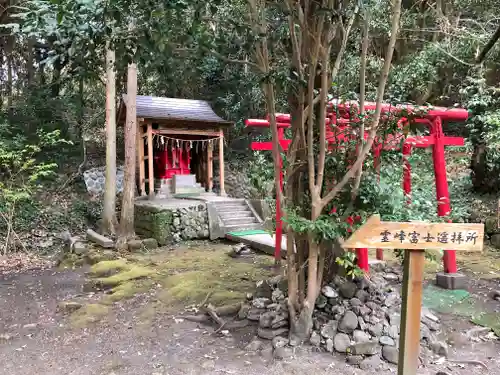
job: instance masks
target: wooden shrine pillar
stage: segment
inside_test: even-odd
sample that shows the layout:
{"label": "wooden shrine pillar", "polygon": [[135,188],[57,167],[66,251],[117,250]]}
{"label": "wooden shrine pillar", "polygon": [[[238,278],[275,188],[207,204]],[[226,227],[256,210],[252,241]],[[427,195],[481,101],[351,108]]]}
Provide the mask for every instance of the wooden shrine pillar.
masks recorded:
{"label": "wooden shrine pillar", "polygon": [[140,121],[137,134],[137,157],[139,173],[139,183],[140,195],[142,196],[146,195],[145,188],[145,163],[144,165],[145,159],[144,144],[143,123]]}
{"label": "wooden shrine pillar", "polygon": [[148,122],[147,125],[147,135],[148,157],[148,177],[149,193],[149,197],[152,198],[154,197],[154,169],[153,146],[153,140],[152,127],[152,123]]}
{"label": "wooden shrine pillar", "polygon": [[220,129],[219,138],[219,165],[220,171],[219,169],[220,187],[220,196],[226,196],[224,181],[225,179],[225,175],[224,154],[224,136],[223,131],[224,130]]}
{"label": "wooden shrine pillar", "polygon": [[213,145],[211,141],[208,142],[207,151],[207,167],[206,184],[205,186],[208,190],[208,192],[212,192],[213,186]]}

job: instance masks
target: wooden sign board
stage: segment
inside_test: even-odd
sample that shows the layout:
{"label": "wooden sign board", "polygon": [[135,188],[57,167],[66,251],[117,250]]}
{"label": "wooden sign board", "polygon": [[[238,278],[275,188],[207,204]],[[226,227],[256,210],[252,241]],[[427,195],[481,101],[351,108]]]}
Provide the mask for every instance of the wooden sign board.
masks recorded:
{"label": "wooden sign board", "polygon": [[393,249],[423,250],[438,249],[451,249],[463,251],[482,251],[483,247],[484,229],[484,224],[460,223],[438,223],[416,222],[383,222],[378,215],[374,215],[345,241],[342,246],[345,248],[370,248]]}
{"label": "wooden sign board", "polygon": [[418,361],[420,346],[420,323],[424,277],[425,257],[425,250],[450,248],[465,251],[481,251],[483,247],[484,229],[484,224],[438,223],[414,222],[381,222],[379,215],[373,216],[341,245],[345,248],[369,248],[406,249],[405,253],[402,292],[401,321],[401,331],[399,345],[398,375],[417,375]]}

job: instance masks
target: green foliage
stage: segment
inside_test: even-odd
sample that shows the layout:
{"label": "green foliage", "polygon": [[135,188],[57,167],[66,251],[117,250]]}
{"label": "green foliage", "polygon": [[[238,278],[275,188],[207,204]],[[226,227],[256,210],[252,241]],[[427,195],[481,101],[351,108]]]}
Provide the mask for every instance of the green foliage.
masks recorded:
{"label": "green foliage", "polygon": [[352,279],[363,276],[364,272],[357,265],[356,256],[355,252],[347,251],[340,256],[335,259],[336,263],[340,266],[344,268],[346,272],[346,276]]}
{"label": "green foliage", "polygon": [[470,132],[470,136],[469,140],[475,151],[472,163],[474,185],[477,190],[488,192],[493,192],[498,191],[500,170],[500,89],[487,83],[486,79],[481,77],[477,78],[469,77],[465,83],[461,91],[465,102],[471,113],[468,123],[468,128]]}

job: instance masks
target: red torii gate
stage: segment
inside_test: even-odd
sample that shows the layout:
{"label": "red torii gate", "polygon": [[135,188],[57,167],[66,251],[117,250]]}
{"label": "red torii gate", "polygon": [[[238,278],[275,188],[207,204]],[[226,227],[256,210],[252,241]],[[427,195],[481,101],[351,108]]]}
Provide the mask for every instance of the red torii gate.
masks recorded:
{"label": "red torii gate", "polygon": [[[424,136],[406,137],[402,148],[404,168],[403,175],[403,188],[406,195],[411,196],[411,169],[408,159],[413,147],[423,148],[432,146],[437,200],[438,200],[438,216],[447,216],[451,211],[446,173],[445,146],[464,146],[464,139],[460,137],[445,137],[442,128],[442,120],[453,121],[465,121],[468,117],[467,110],[460,108],[426,107],[417,107],[410,105],[394,105],[383,103],[381,112],[399,114],[403,112],[417,116],[412,121],[425,124],[430,127],[430,136]],[[359,104],[355,102],[341,102],[333,99],[329,104],[328,109],[329,118],[326,119],[327,133],[327,139],[330,144],[350,140],[343,133],[334,137],[330,123],[339,128],[345,128],[351,123],[350,116],[353,110],[359,113]],[[376,164],[379,164],[381,149],[390,150],[398,149],[404,134],[389,135],[385,140],[374,142],[373,149]],[[284,138],[284,129],[290,127],[290,114],[277,114],[278,134],[280,145],[286,151],[291,141]],[[277,201],[276,214],[276,233],[275,256],[278,260],[281,255],[281,241],[282,233],[281,210]],[[455,251],[446,249],[443,259],[445,273],[453,274],[457,272]],[[358,264],[363,270],[368,271],[368,249],[357,249]],[[245,121],[246,127],[270,127],[269,121],[261,119],[249,119]],[[251,146],[253,150],[272,150],[272,142],[253,142]],[[375,109],[377,103],[367,102],[364,109],[368,111]],[[398,122],[398,128],[402,129],[409,121],[405,118],[401,118]],[[383,259],[383,252],[377,248],[377,259]],[[280,181],[282,187],[283,174],[281,170]],[[365,132],[365,140],[369,133]]]}

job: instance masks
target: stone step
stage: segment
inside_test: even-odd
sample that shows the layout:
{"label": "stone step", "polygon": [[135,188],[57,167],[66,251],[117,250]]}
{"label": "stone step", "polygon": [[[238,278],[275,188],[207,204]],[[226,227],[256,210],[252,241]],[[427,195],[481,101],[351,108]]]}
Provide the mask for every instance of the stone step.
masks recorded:
{"label": "stone step", "polygon": [[229,225],[225,225],[223,228],[227,234],[227,232],[235,231],[254,230],[259,229],[263,229],[263,228],[262,224],[258,223],[251,223],[253,224],[237,225],[232,225],[234,224]]}
{"label": "stone step", "polygon": [[225,211],[219,212],[219,216],[224,219],[227,218],[238,218],[249,217],[253,217],[253,213],[249,210],[239,210],[237,211]]}
{"label": "stone step", "polygon": [[216,209],[218,213],[228,212],[232,212],[243,211],[249,210],[248,206],[244,205],[231,205],[217,206],[216,204]]}
{"label": "stone step", "polygon": [[217,201],[216,204],[218,206],[222,206],[236,204],[245,204],[245,199],[227,198],[229,199],[225,200]]}
{"label": "stone step", "polygon": [[224,223],[224,224],[233,225],[242,225],[258,223],[258,222],[255,217],[251,216],[253,217],[245,217],[237,218],[233,217],[229,218],[230,217],[225,218],[221,218]]}

